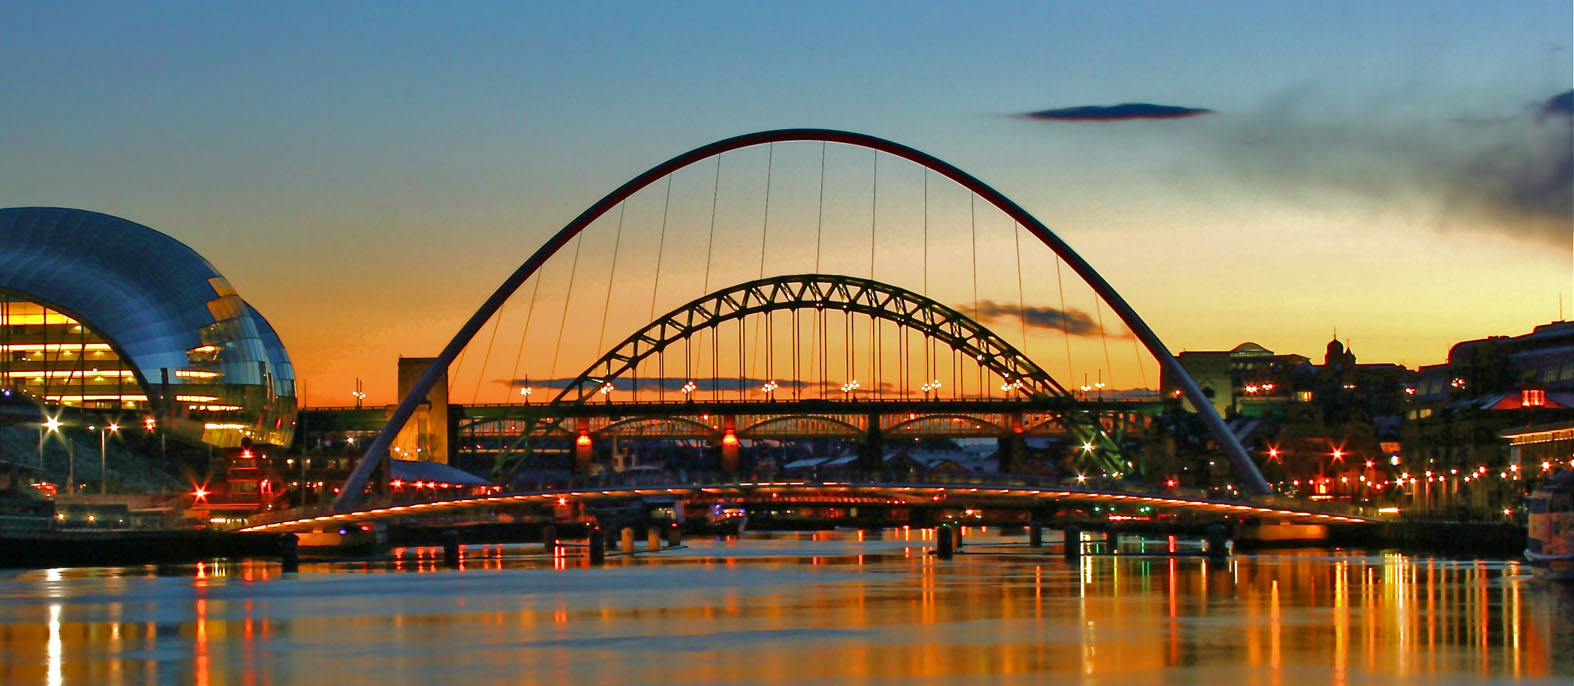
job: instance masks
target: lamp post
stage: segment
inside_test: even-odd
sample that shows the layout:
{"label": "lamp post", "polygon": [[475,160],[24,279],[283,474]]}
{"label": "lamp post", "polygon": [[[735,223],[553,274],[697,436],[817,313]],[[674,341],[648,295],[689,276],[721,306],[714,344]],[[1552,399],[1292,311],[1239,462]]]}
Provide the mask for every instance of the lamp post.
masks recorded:
{"label": "lamp post", "polygon": [[[100,471],[100,495],[106,494],[107,474],[106,431],[111,432],[118,433],[119,427],[118,423],[112,422],[105,427],[99,427],[101,468]],[[94,429],[91,425],[89,428]]]}
{"label": "lamp post", "polygon": [[59,428],[62,424],[57,416],[48,416],[46,413],[46,421],[40,425],[40,431],[38,447],[39,451],[39,467],[41,474],[45,468],[44,452],[44,448],[48,435],[59,433]]}

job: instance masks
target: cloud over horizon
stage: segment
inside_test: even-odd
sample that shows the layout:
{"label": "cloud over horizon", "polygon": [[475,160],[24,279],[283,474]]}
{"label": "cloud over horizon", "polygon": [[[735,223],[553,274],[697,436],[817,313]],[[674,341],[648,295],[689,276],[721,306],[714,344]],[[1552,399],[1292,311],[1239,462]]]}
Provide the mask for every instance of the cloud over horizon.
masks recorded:
{"label": "cloud over horizon", "polygon": [[1175,119],[1195,117],[1213,113],[1211,109],[1141,103],[1125,103],[1111,106],[1084,106],[1050,109],[1025,113],[1018,116],[1036,120],[1076,122],[1107,122],[1158,119]]}
{"label": "cloud over horizon", "polygon": [[[1063,331],[1071,335],[1082,336],[1108,335],[1107,331],[1100,328],[1093,317],[1084,312],[1072,309],[1064,310],[1046,306],[1031,306],[1025,305],[1020,307],[982,299],[973,315],[976,320],[986,324],[1003,319],[1017,319],[1026,323],[1028,327],[1033,328]],[[971,307],[958,307],[962,311],[968,311]],[[1114,335],[1119,338],[1128,335],[1123,333]]]}
{"label": "cloud over horizon", "polygon": [[[1328,190],[1363,197],[1391,208],[1410,207],[1420,221],[1441,230],[1463,230],[1493,233],[1533,242],[1566,245],[1574,215],[1574,95],[1567,91],[1546,99],[1490,104],[1465,116],[1417,116],[1409,107],[1425,94],[1415,92],[1407,98],[1392,93],[1353,102],[1347,94],[1302,83],[1265,100],[1255,111],[1219,121],[1222,125],[1187,142],[1204,148],[1205,157],[1188,157],[1189,163],[1208,158],[1246,185],[1301,203],[1324,206]],[[1183,178],[1204,179],[1189,165]]]}

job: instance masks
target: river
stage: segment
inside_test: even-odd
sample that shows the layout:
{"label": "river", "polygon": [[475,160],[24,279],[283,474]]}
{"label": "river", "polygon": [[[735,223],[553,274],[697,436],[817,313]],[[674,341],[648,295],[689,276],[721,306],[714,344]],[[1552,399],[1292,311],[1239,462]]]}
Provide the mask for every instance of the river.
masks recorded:
{"label": "river", "polygon": [[[1519,562],[1302,549],[1244,554],[1214,565],[1194,556],[1091,555],[1070,564],[1050,549],[1028,549],[1023,536],[971,529],[963,553],[948,561],[929,554],[931,531],[893,529],[880,532],[752,533],[740,540],[690,539],[682,549],[608,558],[605,567],[589,568],[581,550],[547,557],[536,544],[468,546],[462,569],[444,569],[437,548],[397,548],[391,559],[303,564],[299,574],[283,574],[275,561],[247,560],[172,567],[92,568],[0,572],[0,684],[378,684],[771,684],[1190,683],[1237,684],[1574,683],[1574,593],[1533,579]],[[1140,546],[1163,551],[1166,540]]]}

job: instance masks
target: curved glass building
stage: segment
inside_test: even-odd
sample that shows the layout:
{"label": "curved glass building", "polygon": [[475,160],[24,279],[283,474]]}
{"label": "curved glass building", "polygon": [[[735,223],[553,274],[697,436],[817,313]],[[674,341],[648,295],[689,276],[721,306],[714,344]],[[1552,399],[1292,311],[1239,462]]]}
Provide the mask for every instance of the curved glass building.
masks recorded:
{"label": "curved glass building", "polygon": [[104,214],[76,209],[31,207],[0,209],[0,385],[9,393],[27,395],[47,404],[118,414],[153,420],[175,438],[229,448],[248,438],[257,443],[288,445],[292,436],[296,397],[293,369],[281,340],[261,314],[243,300],[209,262],[181,242],[140,224]]}

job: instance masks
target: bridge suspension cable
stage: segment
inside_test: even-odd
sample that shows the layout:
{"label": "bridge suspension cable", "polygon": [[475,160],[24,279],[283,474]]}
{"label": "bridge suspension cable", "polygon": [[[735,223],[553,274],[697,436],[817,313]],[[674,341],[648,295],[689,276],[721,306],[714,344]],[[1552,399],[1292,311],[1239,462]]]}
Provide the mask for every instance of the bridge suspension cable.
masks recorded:
{"label": "bridge suspension cable", "polygon": [[[666,178],[670,195],[673,172],[714,156],[710,225],[702,281],[707,291],[713,278],[717,248],[716,237],[722,155],[751,146],[771,146],[766,153],[767,199],[773,194],[769,176],[775,172],[776,142],[813,141],[822,144],[817,193],[815,263],[823,261],[827,203],[828,143],[834,143],[873,150],[910,161],[923,168],[924,203],[922,275],[924,291],[928,292],[929,175],[936,172],[969,191],[968,208],[973,237],[970,249],[974,287],[974,315],[980,314],[977,201],[981,197],[1016,223],[1056,253],[1057,285],[1064,301],[1064,285],[1059,263],[1065,262],[1130,328],[1134,336],[1153,354],[1166,373],[1174,373],[1183,393],[1198,409],[1215,438],[1228,450],[1233,464],[1252,490],[1267,489],[1251,460],[1161,342],[1099,274],[1037,219],[994,189],[948,163],[911,148],[882,139],[848,132],[808,129],[794,129],[743,135],[702,146],[655,166],[616,189],[569,222],[505,280],[438,355],[437,360],[393,412],[389,426],[368,447],[367,454],[356,467],[336,503],[343,506],[358,498],[376,462],[384,458],[393,434],[402,426],[441,373],[464,356],[466,345],[497,312],[506,299],[570,241],[576,241],[568,288],[571,297],[583,242],[582,231],[612,209],[655,181]],[[889,342],[877,321],[859,346],[860,333],[848,330],[839,335],[848,353],[847,367],[856,369],[856,356],[868,350],[871,373],[869,393],[879,389],[886,372],[882,352]],[[968,363],[954,351],[948,354],[952,370],[950,394],[955,398],[970,395],[963,365],[973,366],[977,376],[977,396],[989,397],[994,393],[978,360]],[[807,343],[818,346],[817,366],[821,376],[820,395],[827,394],[828,342],[833,336],[825,320],[827,313],[820,311],[816,318],[820,329]],[[710,340],[712,361],[712,392],[718,391],[720,342],[718,329],[699,334],[699,341]],[[871,200],[871,276],[880,266],[874,254],[879,244],[880,202],[878,197]],[[549,377],[555,377],[569,308],[566,299]],[[871,188],[884,193],[879,162],[875,156]],[[1074,373],[1068,327],[1059,325],[1065,338],[1068,372]],[[933,378],[937,351],[930,340],[925,361]],[[754,353],[766,355],[769,366],[772,347],[755,346]],[[768,255],[767,231],[761,229],[762,254]],[[1026,311],[1022,290],[1019,286],[1019,319]],[[749,368],[739,357],[741,385]],[[1106,368],[1111,363],[1104,340]],[[665,374],[659,373],[658,387],[665,383]],[[686,366],[698,361],[686,354]],[[1095,316],[1101,320],[1101,309],[1096,307]],[[771,222],[769,210],[764,221]],[[744,355],[742,342],[738,354]]]}

